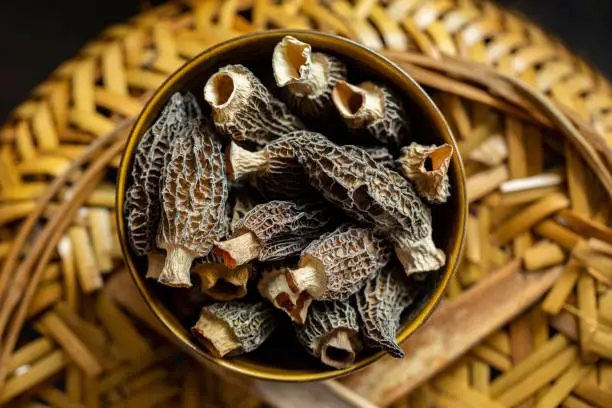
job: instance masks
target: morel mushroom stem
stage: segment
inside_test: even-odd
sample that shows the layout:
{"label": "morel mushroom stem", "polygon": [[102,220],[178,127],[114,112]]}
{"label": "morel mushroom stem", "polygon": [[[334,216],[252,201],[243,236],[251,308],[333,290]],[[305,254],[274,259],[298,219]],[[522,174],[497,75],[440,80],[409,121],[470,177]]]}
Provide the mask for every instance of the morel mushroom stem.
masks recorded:
{"label": "morel mushroom stem", "polygon": [[440,269],[446,262],[446,256],[444,252],[436,247],[431,236],[424,238],[419,241],[410,241],[403,233],[391,234],[391,238],[395,241],[395,252],[405,271],[408,276],[418,272],[433,271]]}
{"label": "morel mushroom stem", "polygon": [[453,146],[446,144],[439,146],[423,146],[412,142],[409,146],[402,148],[401,155],[398,161],[402,174],[414,183],[418,194],[432,203],[445,203],[449,195],[450,184],[447,172],[449,168],[453,152]]}
{"label": "morel mushroom stem", "polygon": [[321,343],[321,361],[329,366],[340,369],[350,366],[355,360],[357,350],[359,346],[356,340],[356,336],[351,336],[352,332],[346,329],[339,329]]}
{"label": "morel mushroom stem", "polygon": [[148,254],[147,255],[148,265],[147,269],[146,278],[153,279],[158,279],[163,269],[165,262],[165,255],[159,252],[153,252]]}
{"label": "morel mushroom stem", "polygon": [[223,264],[207,263],[196,265],[193,272],[200,277],[201,287],[202,292],[217,300],[227,301],[244,297],[247,293],[247,285],[250,275],[249,267],[245,266],[239,267],[235,269],[230,269]]}
{"label": "morel mushroom stem", "polygon": [[277,45],[274,50],[272,59],[273,71],[276,83],[280,88],[289,84],[304,84],[311,72],[311,47],[309,44],[302,42],[291,36],[285,36]]}
{"label": "morel mushroom stem", "polygon": [[213,117],[215,124],[228,122],[247,104],[252,91],[251,83],[247,74],[239,71],[228,70],[228,71],[219,72],[211,76],[204,88],[204,98],[210,105],[213,111]]}
{"label": "morel mushroom stem", "polygon": [[258,289],[261,295],[268,300],[277,308],[283,311],[297,324],[302,324],[305,322],[308,310],[312,300],[311,296],[306,292],[299,294],[294,293],[289,287],[285,275],[286,268],[280,268],[265,271],[258,284]]}
{"label": "morel mushroom stem", "polygon": [[383,119],[385,114],[384,109],[384,94],[380,88],[370,82],[365,82],[358,86],[352,85],[344,81],[340,81],[333,90],[332,95],[333,102],[341,115],[349,127],[354,128],[363,128]]}
{"label": "morel mushroom stem", "polygon": [[190,274],[191,265],[197,254],[185,248],[178,246],[169,246],[166,248],[167,254],[164,266],[158,278],[158,282],[171,287],[191,287]]}
{"label": "morel mushroom stem", "polygon": [[211,353],[217,357],[222,357],[231,353],[239,352],[241,346],[228,323],[210,314],[203,313],[196,324],[191,330],[199,339],[202,343]]}
{"label": "morel mushroom stem", "polygon": [[243,265],[258,257],[261,247],[259,241],[254,233],[249,232],[228,240],[215,243],[214,252],[217,255],[222,257],[226,266],[230,268],[235,268],[238,266]]}
{"label": "morel mushroom stem", "polygon": [[296,293],[307,292],[316,299],[325,291],[325,274],[317,269],[313,264],[307,264],[306,265],[294,270],[287,270],[286,275],[287,284],[288,284],[292,291]]}
{"label": "morel mushroom stem", "polygon": [[257,152],[251,152],[243,148],[232,142],[229,147],[226,156],[226,162],[227,172],[231,180],[236,180],[245,175],[265,171],[268,166],[268,157],[266,151],[262,150]]}

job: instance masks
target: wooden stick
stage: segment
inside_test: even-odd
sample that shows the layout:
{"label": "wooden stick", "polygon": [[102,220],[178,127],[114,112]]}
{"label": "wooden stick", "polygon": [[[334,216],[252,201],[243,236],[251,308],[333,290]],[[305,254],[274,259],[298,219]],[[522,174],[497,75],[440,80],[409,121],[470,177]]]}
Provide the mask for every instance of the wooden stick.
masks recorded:
{"label": "wooden stick", "polygon": [[[170,374],[163,368],[159,367],[155,367],[143,372],[142,372],[132,378],[124,384],[122,388],[124,392],[128,395],[130,395],[150,386],[152,384],[160,382],[166,381]],[[191,374],[186,374],[186,376],[192,376],[197,378],[196,373]]]}
{"label": "wooden stick", "polygon": [[490,396],[490,382],[491,372],[490,367],[488,364],[475,360],[470,362],[471,368],[471,382],[474,389],[479,392],[486,396]]}
{"label": "wooden stick", "polygon": [[574,388],[573,392],[578,396],[586,401],[595,405],[599,407],[606,408],[612,408],[612,391],[603,390],[595,385],[591,384],[588,380],[588,375]]}
{"label": "wooden stick", "polygon": [[[518,265],[516,261],[491,274],[471,289],[465,292],[454,301],[446,303],[431,317],[428,323],[405,342],[403,348],[407,354],[403,360],[382,359],[376,364],[365,369],[347,379],[347,385],[360,394],[377,404],[387,405],[401,395],[410,391],[438,372],[463,354],[489,334],[525,309],[552,285],[561,272],[559,268],[536,275],[523,275],[518,270]],[[466,320],[454,318],[464,313],[471,318]]]}
{"label": "wooden stick", "polygon": [[563,273],[559,279],[548,293],[542,304],[542,309],[547,313],[554,315],[558,314],[561,310],[568,297],[571,293],[580,275],[582,268],[581,264],[573,258],[570,258],[564,269]]}
{"label": "wooden stick", "polygon": [[511,351],[511,347],[509,335],[503,330],[499,330],[494,332],[490,335],[484,339],[483,343],[488,345],[498,351],[508,356],[510,355]]}
{"label": "wooden stick", "polygon": [[534,176],[521,178],[517,178],[503,182],[500,186],[500,193],[505,194],[524,192],[536,190],[551,190],[552,187],[556,187],[562,184],[564,178],[560,175],[555,173],[544,173]]}
{"label": "wooden stick", "polygon": [[522,232],[526,231],[532,226],[550,215],[562,209],[567,208],[570,204],[569,200],[564,194],[554,194],[538,201],[504,223],[495,230],[491,237],[492,241],[499,245],[503,245]]}
{"label": "wooden stick", "polygon": [[169,400],[179,393],[179,388],[175,386],[162,382],[158,382],[150,385],[149,387],[137,393],[122,401],[111,406],[113,408],[127,408],[131,407],[150,408]]}
{"label": "wooden stick", "polygon": [[28,318],[36,315],[52,306],[56,303],[61,300],[62,296],[62,286],[60,282],[54,282],[54,283],[42,286],[36,292],[35,297],[28,309],[27,314]]}
{"label": "wooden stick", "polygon": [[65,288],[64,292],[66,301],[69,307],[72,311],[76,311],[78,307],[79,294],[79,290],[76,279],[77,279],[75,261],[71,240],[66,236],[59,241],[57,248],[61,261],[61,269]]}
{"label": "wooden stick", "polygon": [[612,281],[612,256],[596,249],[592,243],[593,241],[580,240],[573,249],[572,256],[579,260],[585,267],[596,269],[599,275],[608,283]]}
{"label": "wooden stick", "polygon": [[83,396],[84,380],[85,376],[81,372],[76,364],[72,364],[67,367],[66,372],[66,392],[69,397],[77,401],[81,401]]}
{"label": "wooden stick", "polygon": [[532,337],[532,350],[535,350],[544,345],[548,342],[549,338],[549,330],[547,317],[543,310],[540,307],[536,306],[531,310],[531,321],[530,321]]}
{"label": "wooden stick", "polygon": [[483,274],[488,272],[490,267],[490,263],[488,259],[485,255],[489,253],[492,246],[490,244],[489,236],[491,229],[491,212],[490,208],[484,205],[480,205],[478,208],[478,235],[480,239],[480,251],[481,255],[480,268]]}
{"label": "wooden stick", "polygon": [[62,351],[58,350],[53,352],[37,362],[26,372],[23,374],[9,378],[0,390],[0,404],[4,404],[20,394],[29,390],[36,385],[44,381],[59,372],[68,364],[69,360],[66,354]]}
{"label": "wooden stick", "polygon": [[579,236],[568,229],[551,220],[546,220],[535,226],[535,232],[541,236],[549,239],[557,243],[566,250],[571,251],[581,238]]}
{"label": "wooden stick", "polygon": [[525,204],[538,200],[552,194],[562,193],[562,188],[556,187],[545,187],[521,191],[516,192],[504,193],[499,196],[499,200],[497,203],[498,206],[511,206]]}
{"label": "wooden stick", "polygon": [[560,223],[560,224],[570,228],[585,238],[595,238],[603,241],[612,244],[612,229],[603,223],[595,222],[583,216],[572,210],[567,209],[561,211],[555,216],[555,220]]}
{"label": "wooden stick", "polygon": [[468,387],[462,388],[457,388],[452,386],[446,377],[442,376],[442,377],[434,381],[434,386],[441,389],[452,397],[472,407],[495,408],[503,408],[504,406],[485,395]]}

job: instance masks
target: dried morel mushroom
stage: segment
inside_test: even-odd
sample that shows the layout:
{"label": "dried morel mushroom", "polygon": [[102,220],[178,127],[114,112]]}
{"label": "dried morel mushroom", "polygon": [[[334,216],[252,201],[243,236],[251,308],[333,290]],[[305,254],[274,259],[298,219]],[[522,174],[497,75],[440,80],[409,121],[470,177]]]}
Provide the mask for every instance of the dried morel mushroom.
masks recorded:
{"label": "dried morel mushroom", "polygon": [[371,158],[377,163],[387,168],[392,169],[394,168],[394,160],[392,155],[387,148],[380,146],[356,146],[363,150],[370,155]]}
{"label": "dried morel mushroom", "polygon": [[158,246],[167,250],[166,262],[158,281],[168,286],[191,287],[190,272],[193,259],[205,256],[210,252],[214,241],[226,232],[226,204],[228,189],[221,146],[210,128],[202,125],[196,120],[192,120],[184,130],[184,134],[177,138],[173,144],[162,182],[161,196],[162,200],[162,220],[157,239]]}
{"label": "dried morel mushroom", "polygon": [[253,351],[263,343],[275,329],[280,321],[280,315],[276,309],[266,302],[260,302],[253,304],[231,301],[216,303],[202,308],[200,318],[192,329],[192,332],[212,354],[218,357],[233,356]]}
{"label": "dried morel mushroom", "polygon": [[157,278],[161,272],[164,260],[164,256],[156,246],[155,240],[161,214],[159,193],[160,185],[160,179],[164,166],[164,159],[171,142],[182,132],[184,123],[190,118],[201,118],[201,111],[193,95],[189,93],[182,95],[176,92],[162,111],[159,117],[153,125],[144,135],[137,147],[131,174],[133,183],[126,192],[125,212],[128,228],[128,237],[133,250],[140,256],[147,255],[149,263],[147,273],[147,278]]}
{"label": "dried morel mushroom", "polygon": [[[259,151],[251,152],[242,148],[235,143],[231,143],[226,153],[227,171],[231,180],[237,180],[249,174],[252,178],[253,184],[267,199],[298,198],[309,195],[308,188],[308,179],[301,167],[295,160],[291,147],[287,147],[280,140],[267,145]],[[298,134],[308,135],[310,132],[303,131]]]}
{"label": "dried morel mushroom", "polygon": [[213,112],[212,116],[215,126],[221,133],[231,136],[234,140],[250,142],[262,146],[269,142],[290,132],[304,128],[302,122],[290,112],[284,103],[276,99],[250,70],[241,65],[227,65],[210,77],[204,88],[204,98],[212,108]]}
{"label": "dried morel mushroom", "polygon": [[415,294],[407,278],[396,264],[391,263],[374,279],[367,281],[365,287],[356,296],[357,310],[359,314],[363,335],[367,345],[377,348],[381,348],[395,358],[403,358],[404,352],[396,342],[396,334],[400,324],[400,318],[403,311],[413,302]]}
{"label": "dried morel mushroom", "polygon": [[247,295],[247,284],[251,275],[251,268],[247,264],[234,269],[230,269],[221,263],[199,263],[194,266],[193,273],[200,277],[200,284],[202,292],[214,299],[224,301],[242,298]]}
{"label": "dried morel mushroom", "polygon": [[366,132],[379,141],[394,148],[399,148],[405,138],[408,131],[408,124],[402,103],[391,91],[388,87],[370,82],[364,82],[357,86],[341,80],[335,87],[332,93],[333,102],[349,128]]}
{"label": "dried morel mushroom", "polygon": [[449,178],[447,173],[449,168],[453,152],[453,147],[448,144],[437,146],[433,145],[429,146],[424,146],[412,142],[409,146],[402,148],[400,157],[398,161],[402,174],[414,183],[418,194],[432,203],[441,203],[446,202],[450,194],[450,185]]}
{"label": "dried morel mushroom", "polygon": [[297,293],[307,292],[311,297],[317,300],[344,300],[364,286],[366,280],[370,279],[386,265],[391,255],[391,247],[385,239],[367,228],[361,228],[346,224],[333,231],[324,235],[307,246],[301,253],[299,268],[287,271],[286,276],[290,288]]}
{"label": "dried morel mushroom", "polygon": [[283,311],[297,324],[304,324],[312,298],[305,292],[298,294],[294,292],[289,288],[285,275],[288,269],[288,266],[272,266],[264,269],[258,284],[258,290],[261,295],[272,303],[277,308]]}
{"label": "dried morel mushroom", "polygon": [[303,119],[316,120],[326,119],[333,111],[332,90],[339,81],[346,79],[346,66],[333,56],[321,53],[312,53],[311,46],[290,36],[285,36],[275,47],[272,59],[273,71],[277,86],[285,87],[284,95],[290,108],[299,113]]}
{"label": "dried morel mushroom", "polygon": [[225,264],[231,268],[248,263],[252,260],[268,261],[281,259],[300,252],[313,239],[321,235],[332,223],[334,213],[330,207],[321,202],[305,203],[296,203],[288,201],[271,201],[254,207],[236,224],[234,238],[224,241],[216,242],[214,250],[215,254],[222,256]]}
{"label": "dried morel mushroom", "polygon": [[429,209],[420,199],[409,182],[397,173],[377,163],[364,151],[354,146],[338,146],[321,135],[310,132],[309,137],[291,135],[276,142],[291,146],[295,157],[309,176],[310,184],[319,190],[327,200],[335,204],[357,219],[375,226],[394,240],[396,252],[408,275],[417,272],[437,270],[445,263],[445,254],[435,247],[432,236],[431,214]]}
{"label": "dried morel mushroom", "polygon": [[317,357],[324,363],[335,368],[345,368],[352,364],[362,347],[358,334],[359,330],[356,313],[354,309],[349,302],[339,302],[316,302],[312,304],[305,325],[296,328],[298,340],[310,353]]}

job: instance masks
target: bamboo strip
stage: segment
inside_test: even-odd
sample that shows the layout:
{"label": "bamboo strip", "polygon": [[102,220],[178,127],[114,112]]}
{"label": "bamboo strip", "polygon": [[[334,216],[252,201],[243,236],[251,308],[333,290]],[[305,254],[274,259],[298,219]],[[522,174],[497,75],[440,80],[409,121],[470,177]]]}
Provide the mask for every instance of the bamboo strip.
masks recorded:
{"label": "bamboo strip", "polygon": [[588,377],[586,377],[574,388],[573,392],[578,396],[588,402],[600,407],[605,408],[612,408],[612,392],[610,391],[603,390],[595,385],[592,384],[587,381]]}
{"label": "bamboo strip", "polygon": [[93,192],[88,198],[86,202],[87,205],[93,207],[103,207],[111,209],[115,207],[115,186],[111,184],[107,183],[100,183]]}
{"label": "bamboo strip", "polygon": [[163,383],[156,383],[151,385],[146,389],[142,390],[138,393],[121,402],[111,405],[112,408],[146,408],[153,407],[159,404],[161,404],[169,400],[179,393],[180,389],[175,386]]}
{"label": "bamboo strip", "polygon": [[489,170],[484,171],[469,177],[466,181],[466,185],[467,195],[469,202],[475,202],[497,189],[501,184],[509,178],[508,168],[504,165],[501,165]]}
{"label": "bamboo strip", "polygon": [[490,384],[491,372],[490,367],[488,364],[481,362],[477,360],[473,360],[470,362],[471,368],[471,382],[474,389],[479,392],[486,396],[490,396]]}
{"label": "bamboo strip", "polygon": [[54,407],[63,408],[86,408],[81,404],[79,402],[74,400],[64,393],[54,387],[47,387],[38,392],[40,398]]}
{"label": "bamboo strip", "polygon": [[552,190],[559,186],[563,183],[563,177],[556,173],[543,173],[535,176],[520,178],[516,178],[503,182],[500,186],[500,191],[502,195],[525,193],[528,191],[541,190],[537,192],[541,195],[541,191]]}
{"label": "bamboo strip", "polygon": [[[604,331],[600,329],[596,329],[591,331],[589,339],[587,344],[588,350],[593,352],[607,359],[612,360],[612,332]],[[592,358],[593,362],[596,358],[595,356]]]}
{"label": "bamboo strip", "polygon": [[570,365],[578,358],[578,350],[574,347],[569,347],[548,361],[541,365],[534,371],[525,377],[519,382],[503,393],[498,395],[496,399],[506,406],[514,406],[532,395],[541,388],[558,377],[567,370]]}
{"label": "bamboo strip", "polygon": [[473,408],[472,406],[465,403],[454,398],[441,393],[437,393],[433,392],[431,398],[433,404],[427,407],[446,408]]}
{"label": "bamboo strip", "polygon": [[511,347],[509,335],[503,330],[498,330],[493,333],[484,339],[484,343],[504,354],[509,356],[511,352]]}
{"label": "bamboo strip", "polygon": [[51,307],[61,300],[63,292],[62,285],[60,282],[55,282],[43,286],[38,289],[34,298],[27,311],[27,317],[30,318]]}
{"label": "bamboo strip", "polygon": [[59,318],[55,312],[47,312],[38,322],[50,336],[62,346],[66,353],[83,371],[87,375],[93,377],[98,375],[104,370],[96,357],[66,324]]}
{"label": "bamboo strip", "polygon": [[50,263],[50,264],[46,266],[43,276],[41,280],[41,285],[52,283],[58,279],[60,274],[60,267],[58,263]]}
{"label": "bamboo strip", "polygon": [[609,290],[598,298],[599,304],[599,311],[598,315],[599,321],[611,327],[612,327],[612,291]]}
{"label": "bamboo strip", "polygon": [[89,235],[84,227],[75,226],[70,228],[68,232],[74,251],[78,275],[83,292],[87,294],[93,292],[102,288],[103,283],[99,268],[95,261],[95,255],[91,243]]}
{"label": "bamboo strip", "polygon": [[595,238],[603,241],[612,244],[612,229],[603,223],[593,221],[571,210],[561,210],[555,217],[556,221],[562,225],[570,228],[585,238]]}
{"label": "bamboo strip", "polygon": [[581,264],[573,258],[570,258],[564,269],[563,273],[560,278],[546,296],[542,304],[542,309],[547,313],[554,315],[558,314],[561,310],[564,304],[571,293],[580,275],[582,268]]}
{"label": "bamboo strip", "polygon": [[612,362],[604,361],[600,361],[599,366],[599,382],[600,388],[608,391],[612,391]]}
{"label": "bamboo strip", "polygon": [[43,356],[51,352],[54,348],[54,344],[45,337],[41,337],[31,341],[15,351],[8,363],[7,368],[7,372],[12,372],[18,368],[25,365],[31,365]]}
{"label": "bamboo strip", "polygon": [[78,307],[78,303],[79,289],[77,285],[76,276],[75,260],[71,241],[69,237],[64,236],[57,245],[57,250],[60,256],[62,268],[61,268],[63,277],[65,298],[68,306],[71,311],[76,311]]}
{"label": "bamboo strip", "polygon": [[591,335],[593,328],[593,322],[597,322],[597,303],[595,289],[595,280],[590,276],[583,273],[579,278],[577,284],[577,305],[585,318],[578,319],[581,351],[581,356],[583,361],[593,363],[597,358],[590,349],[589,345],[591,340]]}
{"label": "bamboo strip", "polygon": [[528,190],[515,192],[505,193],[499,195],[499,200],[497,205],[502,206],[512,206],[516,205],[527,204],[553,194],[561,193],[563,191],[558,187],[554,186],[552,187],[548,187],[536,188]]}
{"label": "bamboo strip", "polygon": [[84,401],[87,408],[98,408],[102,406],[101,402],[100,393],[100,388],[99,383],[97,379],[88,377],[84,377]]}
{"label": "bamboo strip", "polygon": [[84,377],[81,372],[77,365],[72,364],[67,367],[66,372],[66,392],[69,397],[77,401],[81,401],[83,396],[82,393],[84,387],[83,383]]}
{"label": "bamboo strip", "polygon": [[89,208],[87,216],[88,222],[90,229],[93,247],[99,269],[101,273],[108,273],[112,271],[113,263],[111,256],[112,244],[113,240],[112,231],[110,227],[111,222],[109,210],[102,208]]}
{"label": "bamboo strip", "polygon": [[564,335],[568,338],[575,342],[579,341],[578,340],[578,326],[575,317],[568,312],[564,311],[550,318],[550,324],[553,329]]}
{"label": "bamboo strip", "polygon": [[[122,389],[127,396],[134,394],[143,389],[149,386],[154,383],[160,382],[164,382],[168,378],[169,374],[165,369],[159,367],[155,367],[148,370],[144,372],[139,373],[139,375],[131,379],[122,386]],[[192,376],[197,379],[196,373],[191,373],[186,375],[186,377]]]}
{"label": "bamboo strip", "polygon": [[482,344],[473,347],[470,351],[472,355],[476,357],[480,360],[501,371],[506,371],[512,368],[512,362],[509,356],[503,354],[494,349]]}
{"label": "bamboo strip", "polygon": [[531,205],[509,220],[505,222],[494,231],[491,237],[492,241],[499,245],[503,245],[522,232],[527,230],[536,223],[560,210],[568,207],[570,203],[567,197],[562,194],[555,194],[544,198]]}
{"label": "bamboo strip", "polygon": [[[478,218],[479,230],[478,235],[480,239],[480,254],[490,254],[492,247],[490,244],[489,236],[491,228],[491,212],[490,208],[484,205],[480,205],[478,208]],[[490,267],[490,263],[486,256],[481,256],[480,265],[480,270],[484,273],[488,272]]]}
{"label": "bamboo strip", "polygon": [[605,283],[612,281],[612,256],[609,255],[594,248],[591,240],[587,241],[581,240],[576,244],[572,252],[572,256],[579,260],[585,267],[596,269],[598,273],[603,277]]}
{"label": "bamboo strip", "polygon": [[565,151],[567,178],[568,189],[572,204],[572,207],[574,211],[588,218],[590,214],[590,205],[588,201],[588,196],[586,192],[587,181],[585,175],[584,165],[580,156],[580,155],[571,144],[572,143],[567,142]]}
{"label": "bamboo strip", "polygon": [[564,401],[562,406],[565,408],[596,408],[573,395],[569,395]]}
{"label": "bamboo strip", "polygon": [[466,258],[471,262],[478,264],[480,263],[482,258],[481,253],[480,237],[479,222],[474,216],[470,215],[467,222],[467,228],[465,254]]}
{"label": "bamboo strip", "polygon": [[563,335],[557,334],[546,344],[509,370],[493,381],[491,385],[491,396],[496,397],[506,392],[539,367],[541,367],[544,363],[568,348],[568,343],[567,338]]}
{"label": "bamboo strip", "polygon": [[460,388],[454,387],[444,375],[438,379],[434,380],[434,386],[441,389],[452,397],[472,407],[493,408],[503,408],[504,406],[483,394],[468,387]]}
{"label": "bamboo strip", "polygon": [[548,342],[549,338],[549,333],[548,320],[546,315],[540,307],[536,306],[531,310],[531,321],[532,345],[532,349],[535,350],[544,345]]}
{"label": "bamboo strip", "polygon": [[202,405],[201,402],[206,400],[206,395],[202,395],[200,391],[200,377],[197,375],[188,375],[190,374],[184,376],[182,388],[182,408],[198,408]]}
{"label": "bamboo strip", "polygon": [[6,382],[4,386],[0,388],[0,404],[4,404],[19,395],[27,391],[36,385],[51,377],[59,372],[67,365],[69,360],[64,351],[59,350],[53,352],[40,360],[32,366],[23,374],[9,378]]}
{"label": "bamboo strip", "polygon": [[24,202],[12,203],[7,203],[0,205],[0,226],[7,223],[23,218],[32,212],[36,207],[36,202],[32,201],[22,201]]}
{"label": "bamboo strip", "polygon": [[490,167],[497,166],[503,163],[508,156],[508,152],[506,143],[501,135],[495,134],[487,139],[472,151],[467,157],[467,159],[482,163]]}
{"label": "bamboo strip", "polygon": [[429,408],[433,405],[431,400],[430,402],[432,392],[428,384],[423,386],[416,389],[412,392],[408,394],[408,397],[412,408]]}
{"label": "bamboo strip", "polygon": [[527,271],[535,271],[547,268],[561,264],[565,259],[565,254],[559,245],[549,241],[542,241],[527,249],[523,255],[523,262],[524,266]]}
{"label": "bamboo strip", "polygon": [[595,368],[591,365],[586,365],[577,360],[563,375],[562,375],[539,401],[536,408],[556,408],[570,394],[573,389],[590,371]]}
{"label": "bamboo strip", "polygon": [[534,229],[536,233],[545,238],[547,238],[558,243],[562,247],[566,250],[571,251],[581,238],[578,235],[566,228],[551,220],[546,220],[536,225]]}
{"label": "bamboo strip", "polygon": [[[517,262],[513,262],[506,267],[487,276],[477,285],[462,294],[457,300],[446,303],[431,317],[427,325],[404,342],[403,348],[408,355],[402,360],[381,359],[377,363],[357,373],[346,380],[347,385],[360,394],[377,404],[385,404],[391,402],[401,395],[413,389],[463,354],[493,331],[521,312],[552,286],[561,271],[557,269],[540,274],[524,275],[517,271]],[[459,320],[455,316],[463,314],[471,319]]]}
{"label": "bamboo strip", "polygon": [[98,297],[96,304],[96,313],[102,324],[106,329],[124,359],[134,360],[138,360],[151,354],[152,350],[148,342],[143,338],[130,321],[128,317],[102,292]]}

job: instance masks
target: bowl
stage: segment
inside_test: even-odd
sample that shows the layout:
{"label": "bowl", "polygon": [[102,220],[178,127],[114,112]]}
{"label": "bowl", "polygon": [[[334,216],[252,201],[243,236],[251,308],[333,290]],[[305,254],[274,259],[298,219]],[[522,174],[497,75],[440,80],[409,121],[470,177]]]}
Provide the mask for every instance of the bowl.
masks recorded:
{"label": "bowl", "polygon": [[[312,45],[313,49],[335,55],[345,62],[349,71],[349,80],[353,83],[367,79],[375,79],[392,87],[403,100],[410,117],[413,140],[422,144],[451,144],[458,151],[450,129],[440,111],[420,86],[409,76],[389,60],[359,44],[341,37],[316,32],[293,30],[278,30],[242,36],[217,45],[189,61],[168,78],[152,96],[139,116],[128,138],[118,175],[117,200],[117,225],[124,257],[136,286],[153,312],[179,344],[191,355],[200,361],[209,361],[234,371],[261,379],[285,381],[307,381],[328,379],[348,374],[366,366],[383,356],[382,352],[362,352],[351,366],[338,370],[327,367],[301,349],[291,333],[279,333],[273,336],[254,352],[231,358],[220,359],[209,354],[190,333],[189,328],[194,322],[181,321],[172,297],[172,290],[145,278],[146,262],[135,255],[128,243],[126,225],[122,216],[125,193],[129,183],[129,174],[136,146],[174,92],[190,90],[197,97],[206,114],[210,113],[203,99],[202,92],[204,84],[211,75],[224,65],[240,63],[248,67],[266,83],[272,83],[271,58],[274,47],[284,36],[290,35]],[[423,295],[405,318],[405,322],[397,336],[399,342],[403,341],[422,325],[440,300],[458,264],[464,240],[467,209],[464,173],[458,153],[453,155],[449,173],[452,195],[446,204],[431,206],[434,223],[434,242],[447,254],[447,263],[443,269],[429,274],[423,282]],[[292,330],[289,325],[283,331]]]}

